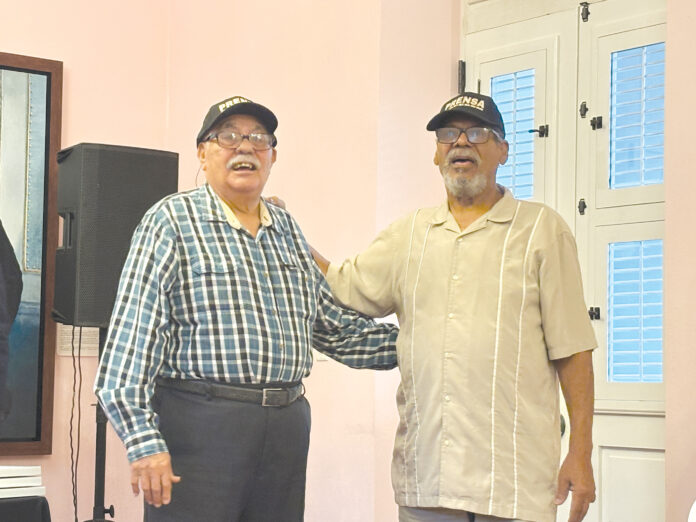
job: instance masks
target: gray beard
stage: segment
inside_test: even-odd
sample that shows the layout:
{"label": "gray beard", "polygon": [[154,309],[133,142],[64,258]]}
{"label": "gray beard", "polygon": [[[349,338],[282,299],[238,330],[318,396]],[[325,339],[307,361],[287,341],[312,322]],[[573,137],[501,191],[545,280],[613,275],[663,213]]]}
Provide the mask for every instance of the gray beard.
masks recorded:
{"label": "gray beard", "polygon": [[467,179],[460,177],[451,176],[450,173],[451,166],[442,172],[444,182],[448,194],[458,200],[467,199],[472,199],[480,195],[486,190],[488,181],[485,173],[478,173],[472,179]]}

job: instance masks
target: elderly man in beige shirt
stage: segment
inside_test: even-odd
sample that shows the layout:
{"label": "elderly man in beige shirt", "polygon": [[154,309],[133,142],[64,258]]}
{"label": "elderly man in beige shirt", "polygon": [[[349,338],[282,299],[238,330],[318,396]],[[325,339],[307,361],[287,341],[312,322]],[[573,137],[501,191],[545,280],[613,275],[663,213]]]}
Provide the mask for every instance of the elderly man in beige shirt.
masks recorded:
{"label": "elderly man in beige shirt", "polygon": [[[393,455],[392,478],[401,522],[494,521],[556,522],[556,507],[572,492],[569,522],[581,522],[596,494],[591,463],[593,401],[593,376],[591,352],[597,345],[585,305],[575,243],[570,229],[556,212],[543,204],[516,200],[509,191],[496,184],[496,169],[507,160],[508,149],[502,116],[491,97],[468,92],[447,102],[426,127],[437,135],[435,159],[446,186],[447,201],[435,208],[420,209],[386,228],[364,252],[336,266],[314,252],[335,296],[345,305],[375,317],[396,313],[401,327],[397,345],[401,382],[396,396],[400,418]],[[568,408],[570,419],[570,447],[560,469],[559,380]]]}

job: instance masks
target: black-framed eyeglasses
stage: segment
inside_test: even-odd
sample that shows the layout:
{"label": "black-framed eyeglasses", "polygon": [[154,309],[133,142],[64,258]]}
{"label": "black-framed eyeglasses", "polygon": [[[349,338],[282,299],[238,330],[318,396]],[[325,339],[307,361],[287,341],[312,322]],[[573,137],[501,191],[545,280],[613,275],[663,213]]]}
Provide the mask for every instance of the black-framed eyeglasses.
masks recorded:
{"label": "black-framed eyeglasses", "polygon": [[475,127],[477,126],[465,129],[461,129],[456,127],[444,127],[436,129],[435,134],[438,142],[444,144],[455,144],[463,132],[465,134],[468,142],[474,144],[479,144],[486,143],[490,138],[491,134],[494,134],[499,141],[504,140],[499,131],[486,127]]}
{"label": "black-framed eyeglasses", "polygon": [[216,133],[210,134],[206,141],[215,141],[221,147],[227,149],[235,149],[239,147],[244,139],[247,139],[255,150],[267,150],[276,146],[277,140],[273,134],[263,133],[259,133],[241,134],[233,131],[223,130]]}

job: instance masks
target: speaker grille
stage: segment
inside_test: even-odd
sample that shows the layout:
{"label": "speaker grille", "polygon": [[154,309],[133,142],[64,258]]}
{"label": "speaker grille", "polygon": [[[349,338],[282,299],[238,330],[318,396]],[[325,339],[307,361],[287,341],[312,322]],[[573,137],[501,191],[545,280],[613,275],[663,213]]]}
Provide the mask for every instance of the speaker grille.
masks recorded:
{"label": "speaker grille", "polygon": [[178,155],[172,152],[121,146],[82,143],[59,152],[58,211],[72,228],[63,232],[72,238],[72,244],[60,246],[56,260],[56,284],[54,316],[58,321],[79,326],[108,327],[120,275],[134,230],[148,208],[165,196],[177,191],[178,167]]}

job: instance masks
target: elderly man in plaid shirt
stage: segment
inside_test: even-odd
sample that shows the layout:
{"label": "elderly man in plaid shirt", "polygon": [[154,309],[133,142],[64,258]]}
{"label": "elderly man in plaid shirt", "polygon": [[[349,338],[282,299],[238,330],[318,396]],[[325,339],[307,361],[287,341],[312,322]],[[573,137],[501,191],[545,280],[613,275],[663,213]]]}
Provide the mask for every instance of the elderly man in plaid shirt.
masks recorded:
{"label": "elderly man in plaid shirt", "polygon": [[211,106],[197,137],[198,157],[208,183],[197,189],[169,196],[150,209],[135,232],[122,277],[94,391],[126,448],[132,471],[131,484],[135,494],[143,489],[147,522],[174,521],[302,521],[311,413],[300,381],[310,372],[312,346],[350,367],[385,369],[396,367],[396,327],[375,322],[335,304],[328,286],[316,265],[298,225],[285,210],[266,204],[260,196],[276,158],[276,117],[269,109],[238,95]]}

